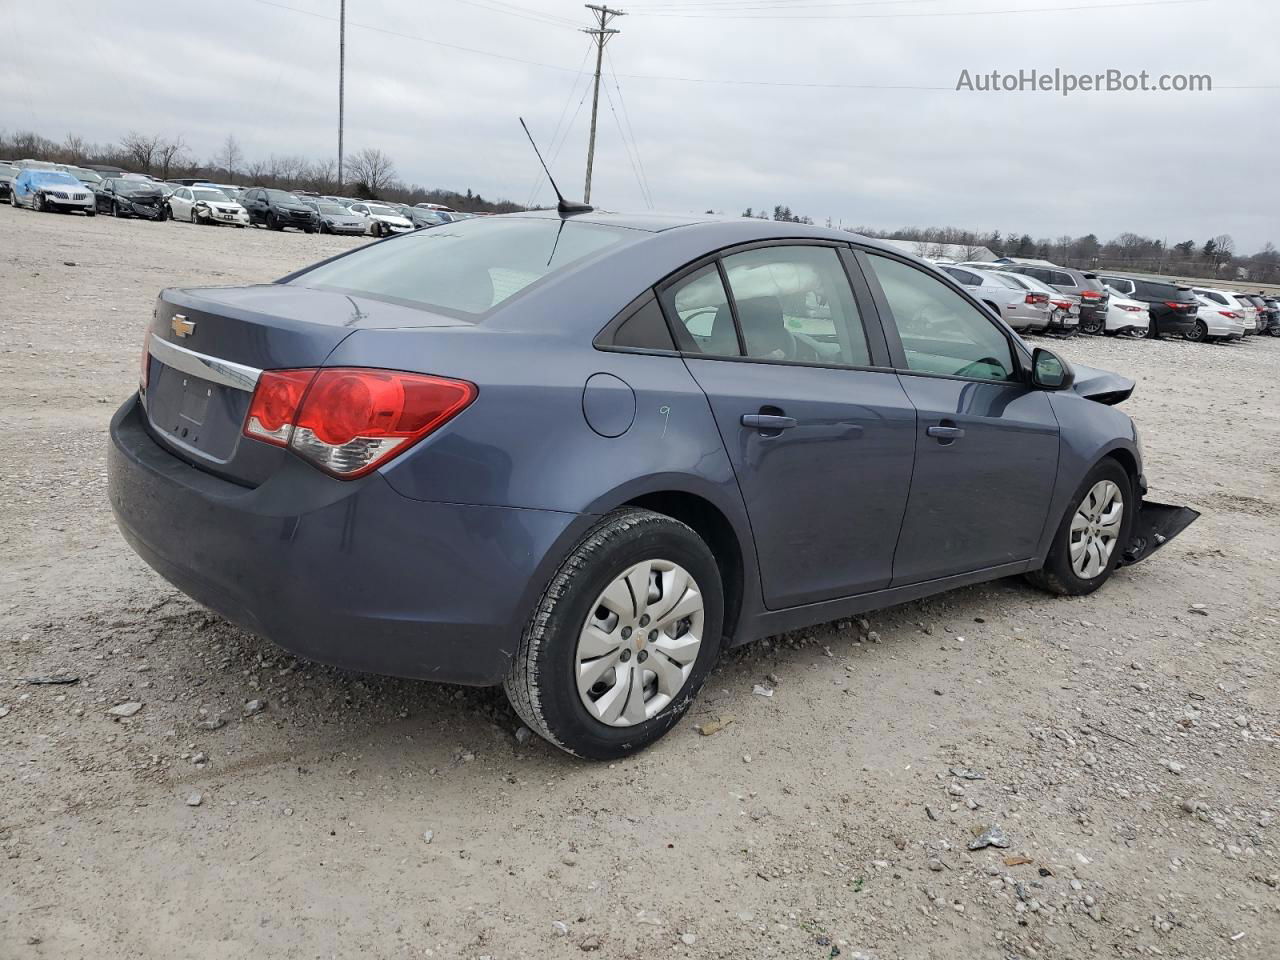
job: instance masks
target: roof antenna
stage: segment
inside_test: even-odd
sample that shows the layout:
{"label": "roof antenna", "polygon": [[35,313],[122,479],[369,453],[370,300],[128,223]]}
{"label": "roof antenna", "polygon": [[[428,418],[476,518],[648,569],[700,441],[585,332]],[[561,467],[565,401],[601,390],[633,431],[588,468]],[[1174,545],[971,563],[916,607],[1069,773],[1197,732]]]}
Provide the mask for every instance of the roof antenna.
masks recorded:
{"label": "roof antenna", "polygon": [[539,160],[558,199],[558,205],[557,210],[561,217],[566,217],[574,214],[592,212],[594,208],[588,204],[566,200],[556,184],[522,117],[518,119]]}

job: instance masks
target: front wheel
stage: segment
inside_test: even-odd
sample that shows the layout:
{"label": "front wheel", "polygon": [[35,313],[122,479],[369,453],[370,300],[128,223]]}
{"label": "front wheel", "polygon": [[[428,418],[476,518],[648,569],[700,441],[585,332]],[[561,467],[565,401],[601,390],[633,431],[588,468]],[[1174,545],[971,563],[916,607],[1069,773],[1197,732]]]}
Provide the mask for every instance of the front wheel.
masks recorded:
{"label": "front wheel", "polygon": [[612,760],[640,750],[661,737],[681,719],[718,658],[723,617],[723,591],[718,567],[708,545],[688,526],[669,517],[641,509],[623,509],[607,516],[584,536],[557,570],[526,626],[504,686],[513,707],[529,727],[566,752],[590,759]]}
{"label": "front wheel", "polygon": [[1026,575],[1029,581],[1042,589],[1059,595],[1078,596],[1092,593],[1104,584],[1119,564],[1129,537],[1137,506],[1129,475],[1117,461],[1107,457],[1094,466],[1080,486],[1059,526],[1042,568]]}
{"label": "front wheel", "polygon": [[45,212],[46,206],[43,195],[38,193],[34,195],[33,204],[34,210],[38,212]]}

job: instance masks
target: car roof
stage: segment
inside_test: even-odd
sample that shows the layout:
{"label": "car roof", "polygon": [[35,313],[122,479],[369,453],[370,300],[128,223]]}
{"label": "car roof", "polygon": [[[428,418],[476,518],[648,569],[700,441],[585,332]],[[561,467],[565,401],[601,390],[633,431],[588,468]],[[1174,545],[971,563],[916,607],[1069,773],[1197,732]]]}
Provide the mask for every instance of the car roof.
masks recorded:
{"label": "car roof", "polygon": [[[915,260],[928,266],[927,262],[881,242],[849,231],[801,223],[709,214],[647,212],[631,213],[594,210],[588,213],[570,214],[568,220],[654,233],[678,230],[684,233],[724,234],[731,237],[730,244],[773,239],[824,239],[847,243],[855,241],[865,246],[897,256]],[[561,219],[560,214],[553,209],[504,214],[490,219],[518,218]]]}

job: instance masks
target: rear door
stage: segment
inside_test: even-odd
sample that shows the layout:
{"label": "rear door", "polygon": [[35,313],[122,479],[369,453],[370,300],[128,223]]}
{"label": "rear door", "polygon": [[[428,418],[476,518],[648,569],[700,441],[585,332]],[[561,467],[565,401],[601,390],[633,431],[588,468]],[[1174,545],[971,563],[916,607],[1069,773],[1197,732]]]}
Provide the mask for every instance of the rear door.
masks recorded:
{"label": "rear door", "polygon": [[848,250],[831,244],[788,242],[747,247],[693,267],[660,288],[660,298],[688,368],[707,396],[742,491],[756,543],[764,603],[773,610],[887,587],[891,576],[893,552],[906,503],[914,455],[915,412],[888,362],[888,350],[871,311],[865,284],[857,277],[858,295],[850,284]]}
{"label": "rear door", "polygon": [[915,438],[916,457],[909,498],[893,564],[892,585],[910,584],[1026,560],[1034,555],[1045,522],[1057,472],[1059,428],[1046,395],[1023,382],[1020,359],[1008,333],[970,301],[918,266],[886,253],[862,251],[857,256],[866,273],[901,382],[919,414]]}

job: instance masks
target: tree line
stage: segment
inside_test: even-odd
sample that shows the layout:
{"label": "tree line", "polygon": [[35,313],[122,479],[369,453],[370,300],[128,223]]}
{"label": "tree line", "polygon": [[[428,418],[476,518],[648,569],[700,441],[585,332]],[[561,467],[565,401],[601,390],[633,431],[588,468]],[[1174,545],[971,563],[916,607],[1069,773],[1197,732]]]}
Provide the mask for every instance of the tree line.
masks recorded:
{"label": "tree line", "polygon": [[336,158],[314,159],[299,155],[270,154],[267,158],[247,159],[236,136],[229,134],[210,158],[200,161],[181,135],[174,137],[131,131],[113,143],[97,144],[70,133],[60,143],[29,129],[8,134],[0,130],[0,156],[9,159],[37,159],[72,165],[103,164],[167,179],[201,177],[216,182],[310,191],[322,194],[342,195],[347,191],[364,199],[382,199],[411,204],[421,202],[439,203],[465,212],[516,212],[526,208],[507,200],[488,200],[472,190],[430,189],[401,181],[391,157],[379,148],[365,147],[344,158],[343,183],[338,182]]}
{"label": "tree line", "polygon": [[[1262,283],[1280,282],[1280,253],[1270,241],[1258,253],[1240,255],[1230,234],[1220,234],[1202,241],[1190,239],[1171,244],[1128,231],[1104,243],[1096,234],[1035,239],[1027,233],[994,231],[980,232],[953,227],[906,227],[890,230],[863,225],[843,229],[866,236],[911,242],[917,255],[926,258],[942,257],[953,246],[959,248],[960,260],[977,259],[984,247],[999,256],[1041,259],[1077,269],[1129,271],[1145,273],[1212,277],[1227,280],[1243,278]],[[813,218],[794,214],[788,205],[776,205],[771,217],[766,209],[747,208],[741,216],[789,222],[814,223]],[[834,226],[829,217],[825,225]]]}

